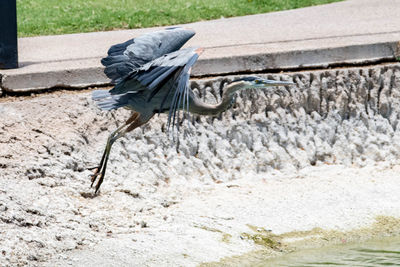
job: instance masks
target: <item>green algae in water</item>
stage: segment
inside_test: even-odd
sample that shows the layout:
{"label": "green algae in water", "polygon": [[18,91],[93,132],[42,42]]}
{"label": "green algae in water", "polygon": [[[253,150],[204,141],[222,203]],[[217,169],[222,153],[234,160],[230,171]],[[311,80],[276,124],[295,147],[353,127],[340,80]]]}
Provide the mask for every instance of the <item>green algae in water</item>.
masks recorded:
{"label": "green algae in water", "polygon": [[259,249],[239,255],[223,258],[217,262],[210,262],[199,264],[204,267],[219,266],[292,266],[292,267],[309,266],[400,266],[400,218],[385,216],[377,216],[375,221],[371,226],[346,231],[330,230],[326,230],[319,228],[303,231],[296,231],[279,234],[275,234],[271,231],[263,228],[247,224],[250,230],[249,232],[241,234],[240,238],[254,243]]}
{"label": "green algae in water", "polygon": [[254,232],[252,233],[243,233],[242,232],[241,237],[245,239],[252,240],[255,244],[263,246],[267,248],[276,249],[280,249],[281,242],[279,240],[281,239],[276,235],[272,234],[271,231],[265,229],[261,227],[257,227],[249,224],[246,225]]}
{"label": "green algae in water", "polygon": [[326,247],[318,249],[312,249],[294,252],[278,258],[266,260],[253,265],[255,266],[283,266],[302,267],[343,266],[361,266],[365,267],[386,266],[400,266],[400,237],[393,237],[378,240],[359,243],[346,244]]}

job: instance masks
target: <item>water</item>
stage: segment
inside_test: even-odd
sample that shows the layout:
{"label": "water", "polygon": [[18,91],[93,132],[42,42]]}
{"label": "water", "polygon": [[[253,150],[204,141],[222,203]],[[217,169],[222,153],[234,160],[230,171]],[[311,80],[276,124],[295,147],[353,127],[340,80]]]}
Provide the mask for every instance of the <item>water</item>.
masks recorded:
{"label": "water", "polygon": [[300,251],[288,254],[282,257],[270,260],[256,265],[261,266],[279,266],[302,267],[342,266],[358,266],[362,267],[379,266],[400,266],[400,237],[396,238],[388,238],[377,241],[371,241],[363,243],[359,243],[340,245],[318,249]]}

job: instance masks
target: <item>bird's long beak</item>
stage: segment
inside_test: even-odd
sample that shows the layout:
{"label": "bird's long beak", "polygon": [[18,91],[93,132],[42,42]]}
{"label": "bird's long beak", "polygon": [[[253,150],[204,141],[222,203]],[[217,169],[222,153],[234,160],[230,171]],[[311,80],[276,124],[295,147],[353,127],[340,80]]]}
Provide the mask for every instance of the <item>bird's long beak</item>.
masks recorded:
{"label": "bird's long beak", "polygon": [[289,85],[293,85],[296,83],[285,81],[279,81],[264,79],[262,79],[261,82],[264,86],[280,86]]}

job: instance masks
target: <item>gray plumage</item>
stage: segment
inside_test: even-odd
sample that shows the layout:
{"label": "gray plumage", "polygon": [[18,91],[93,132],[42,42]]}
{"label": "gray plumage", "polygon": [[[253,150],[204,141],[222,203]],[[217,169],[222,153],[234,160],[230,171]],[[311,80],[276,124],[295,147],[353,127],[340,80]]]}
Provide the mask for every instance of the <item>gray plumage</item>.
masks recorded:
{"label": "gray plumage", "polygon": [[127,41],[123,43],[114,45],[109,49],[107,57],[102,59],[101,63],[106,67],[104,72],[112,81],[112,82],[117,84],[133,71],[137,70],[147,63],[164,55],[178,50],[195,34],[194,31],[180,28],[172,28],[168,30],[149,33]]}
{"label": "gray plumage", "polygon": [[180,49],[194,34],[192,30],[177,27],[145,34],[120,44],[113,45],[108,52],[108,56],[100,61],[105,67],[104,72],[116,86],[109,91],[101,90],[94,91],[92,97],[102,110],[110,110],[125,107],[134,111],[126,123],[110,134],[101,160],[92,177],[92,184],[99,177],[96,187],[97,192],[104,178],[108,157],[113,143],[128,132],[148,122],[155,114],[168,112],[168,127],[179,126],[176,114],[180,110],[201,115],[217,115],[230,107],[234,100],[234,96],[237,91],[252,88],[264,88],[269,86],[290,85],[290,82],[268,80],[254,76],[237,79],[224,88],[221,102],[215,105],[204,103],[194,95],[189,85],[190,71],[203,50],[197,47]]}
{"label": "gray plumage", "polygon": [[[173,28],[168,30],[149,33],[123,43],[112,46],[108,52],[108,56],[101,61],[105,67],[105,74],[117,85],[107,93],[96,91],[93,92],[93,99],[97,101],[100,108],[106,110],[110,110],[126,106],[140,113],[159,112],[170,110],[169,119],[169,125],[174,121],[176,112],[180,103],[178,99],[187,99],[188,90],[189,70],[191,66],[195,63],[198,57],[197,48],[189,48],[178,50],[194,35],[194,31],[181,28]],[[170,84],[165,80],[171,80],[172,77],[175,84]],[[157,100],[162,101],[152,101],[155,94],[158,94]],[[174,92],[170,92],[174,86],[178,89]],[[171,88],[164,88],[166,84]],[[183,104],[187,104],[185,100]]]}

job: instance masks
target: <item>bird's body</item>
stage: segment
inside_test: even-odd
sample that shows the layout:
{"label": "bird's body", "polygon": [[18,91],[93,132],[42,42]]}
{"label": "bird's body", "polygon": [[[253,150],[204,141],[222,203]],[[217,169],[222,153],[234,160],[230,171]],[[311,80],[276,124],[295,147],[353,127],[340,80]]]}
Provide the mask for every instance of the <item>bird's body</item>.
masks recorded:
{"label": "bird's body", "polygon": [[215,105],[205,103],[196,97],[189,85],[190,70],[203,50],[199,48],[186,48],[179,50],[194,34],[192,30],[180,28],[172,28],[162,31],[148,33],[121,44],[114,45],[109,49],[107,57],[101,60],[105,68],[104,72],[116,86],[109,91],[101,90],[94,91],[92,97],[97,102],[99,107],[104,110],[110,110],[124,107],[133,110],[132,115],[126,123],[110,134],[100,163],[92,177],[92,184],[99,177],[96,187],[97,192],[104,178],[109,154],[113,143],[128,132],[146,123],[157,113],[168,113],[168,127],[177,125],[176,114],[180,110],[200,115],[216,115],[228,109],[233,103],[235,93],[239,90],[271,86],[288,85],[293,83],[268,80],[253,76],[238,79],[227,85],[224,89],[221,102]]}

